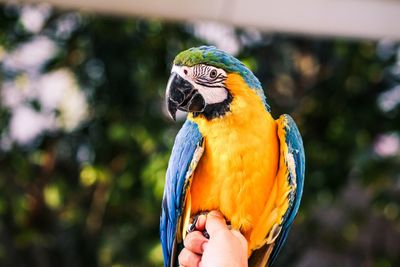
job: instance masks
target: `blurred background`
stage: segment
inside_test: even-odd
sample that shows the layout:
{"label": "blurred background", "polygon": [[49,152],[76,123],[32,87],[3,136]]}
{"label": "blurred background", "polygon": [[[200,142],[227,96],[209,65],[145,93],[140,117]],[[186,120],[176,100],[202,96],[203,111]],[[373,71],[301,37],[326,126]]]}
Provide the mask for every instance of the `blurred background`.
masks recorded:
{"label": "blurred background", "polygon": [[371,25],[350,24],[341,29],[322,23],[302,31],[291,25],[272,27],[274,31],[240,22],[223,23],[195,17],[191,20],[164,20],[162,16],[128,15],[121,16],[114,12],[77,11],[41,3],[30,4],[1,2],[0,7],[0,266],[78,266],[114,266],[162,266],[162,256],[158,232],[159,215],[166,167],[175,136],[183,121],[173,122],[166,115],[163,97],[173,58],[181,50],[204,44],[214,45],[236,56],[253,70],[262,83],[269,99],[274,117],[286,112],[295,118],[303,137],[307,162],[305,186],[302,205],[287,242],[275,266],[298,267],[337,266],[400,267],[400,61],[399,25],[387,24],[388,33],[373,26],[383,22],[371,19]]}

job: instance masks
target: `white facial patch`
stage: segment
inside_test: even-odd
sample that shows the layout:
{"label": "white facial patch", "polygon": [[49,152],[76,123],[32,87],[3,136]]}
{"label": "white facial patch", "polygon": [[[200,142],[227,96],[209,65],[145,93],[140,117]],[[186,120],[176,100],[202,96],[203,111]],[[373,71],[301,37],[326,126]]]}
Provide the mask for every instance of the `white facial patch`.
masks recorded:
{"label": "white facial patch", "polygon": [[206,104],[213,104],[222,102],[227,98],[228,94],[226,89],[221,87],[217,88],[211,88],[203,86],[197,85],[196,87],[205,100]]}
{"label": "white facial patch", "polygon": [[[228,96],[227,90],[224,85],[224,81],[227,76],[226,72],[224,70],[210,66],[204,65],[196,65],[192,67],[180,66],[174,65],[171,71],[176,73],[189,82],[194,86],[203,97],[207,105],[208,104],[214,104],[223,102]],[[212,70],[217,75],[214,80],[209,76]]]}

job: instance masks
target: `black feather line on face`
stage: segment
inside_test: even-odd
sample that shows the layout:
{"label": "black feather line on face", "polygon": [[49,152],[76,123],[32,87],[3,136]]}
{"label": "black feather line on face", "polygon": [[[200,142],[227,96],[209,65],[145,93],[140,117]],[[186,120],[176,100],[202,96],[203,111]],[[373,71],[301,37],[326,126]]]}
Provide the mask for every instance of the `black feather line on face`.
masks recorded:
{"label": "black feather line on face", "polygon": [[195,118],[201,115],[202,115],[208,120],[212,120],[212,119],[220,117],[224,115],[228,112],[230,111],[230,105],[233,99],[233,98],[229,91],[228,90],[227,98],[223,101],[219,103],[211,104],[207,104],[203,112],[193,112],[193,117]]}

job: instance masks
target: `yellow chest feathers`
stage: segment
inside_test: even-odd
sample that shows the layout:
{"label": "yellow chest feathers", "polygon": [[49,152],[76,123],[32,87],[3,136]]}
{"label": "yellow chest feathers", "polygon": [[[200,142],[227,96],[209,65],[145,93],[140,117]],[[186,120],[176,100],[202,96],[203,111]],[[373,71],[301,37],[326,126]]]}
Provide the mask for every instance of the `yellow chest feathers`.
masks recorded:
{"label": "yellow chest feathers", "polygon": [[234,228],[239,229],[247,233],[257,221],[265,206],[274,182],[278,167],[279,151],[279,144],[277,134],[277,127],[275,121],[267,111],[254,91],[244,87],[244,83],[240,76],[231,74],[227,81],[227,86],[234,97],[230,107],[230,111],[222,117],[211,120],[207,120],[201,116],[194,118],[189,114],[189,118],[197,123],[200,131],[205,139],[205,151],[195,171],[190,192],[191,196],[191,214],[194,215],[201,211],[219,209],[231,223]]}

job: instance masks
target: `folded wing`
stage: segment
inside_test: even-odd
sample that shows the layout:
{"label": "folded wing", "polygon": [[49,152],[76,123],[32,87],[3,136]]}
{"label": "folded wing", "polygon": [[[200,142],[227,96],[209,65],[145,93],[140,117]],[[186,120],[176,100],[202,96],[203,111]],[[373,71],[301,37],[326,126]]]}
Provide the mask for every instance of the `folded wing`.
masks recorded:
{"label": "folded wing", "polygon": [[186,197],[190,187],[192,174],[197,164],[201,157],[203,150],[203,138],[200,133],[196,124],[191,121],[186,121],[177,135],[169,162],[166,177],[160,222],[160,233],[164,259],[164,266],[177,266],[176,260],[178,251],[182,248],[182,235],[180,230],[184,215]]}
{"label": "folded wing", "polygon": [[[302,195],[303,189],[305,169],[305,158],[303,144],[301,136],[295,123],[291,117],[285,114],[280,117],[277,121],[278,129],[278,134],[280,145],[280,163],[277,178],[275,191],[276,195],[272,196],[275,199],[269,200],[275,203],[276,207],[271,214],[265,214],[265,219],[260,221],[263,223],[272,220],[277,222],[271,226],[267,226],[271,228],[265,237],[262,244],[259,249],[255,250],[249,260],[249,266],[271,266],[282,248],[288,235],[292,223],[298,211]],[[286,183],[285,187],[278,186]],[[281,200],[282,196],[285,198],[283,202]],[[273,215],[277,216],[274,219]],[[282,206],[284,209],[282,213]],[[280,216],[275,214],[282,214]]]}

